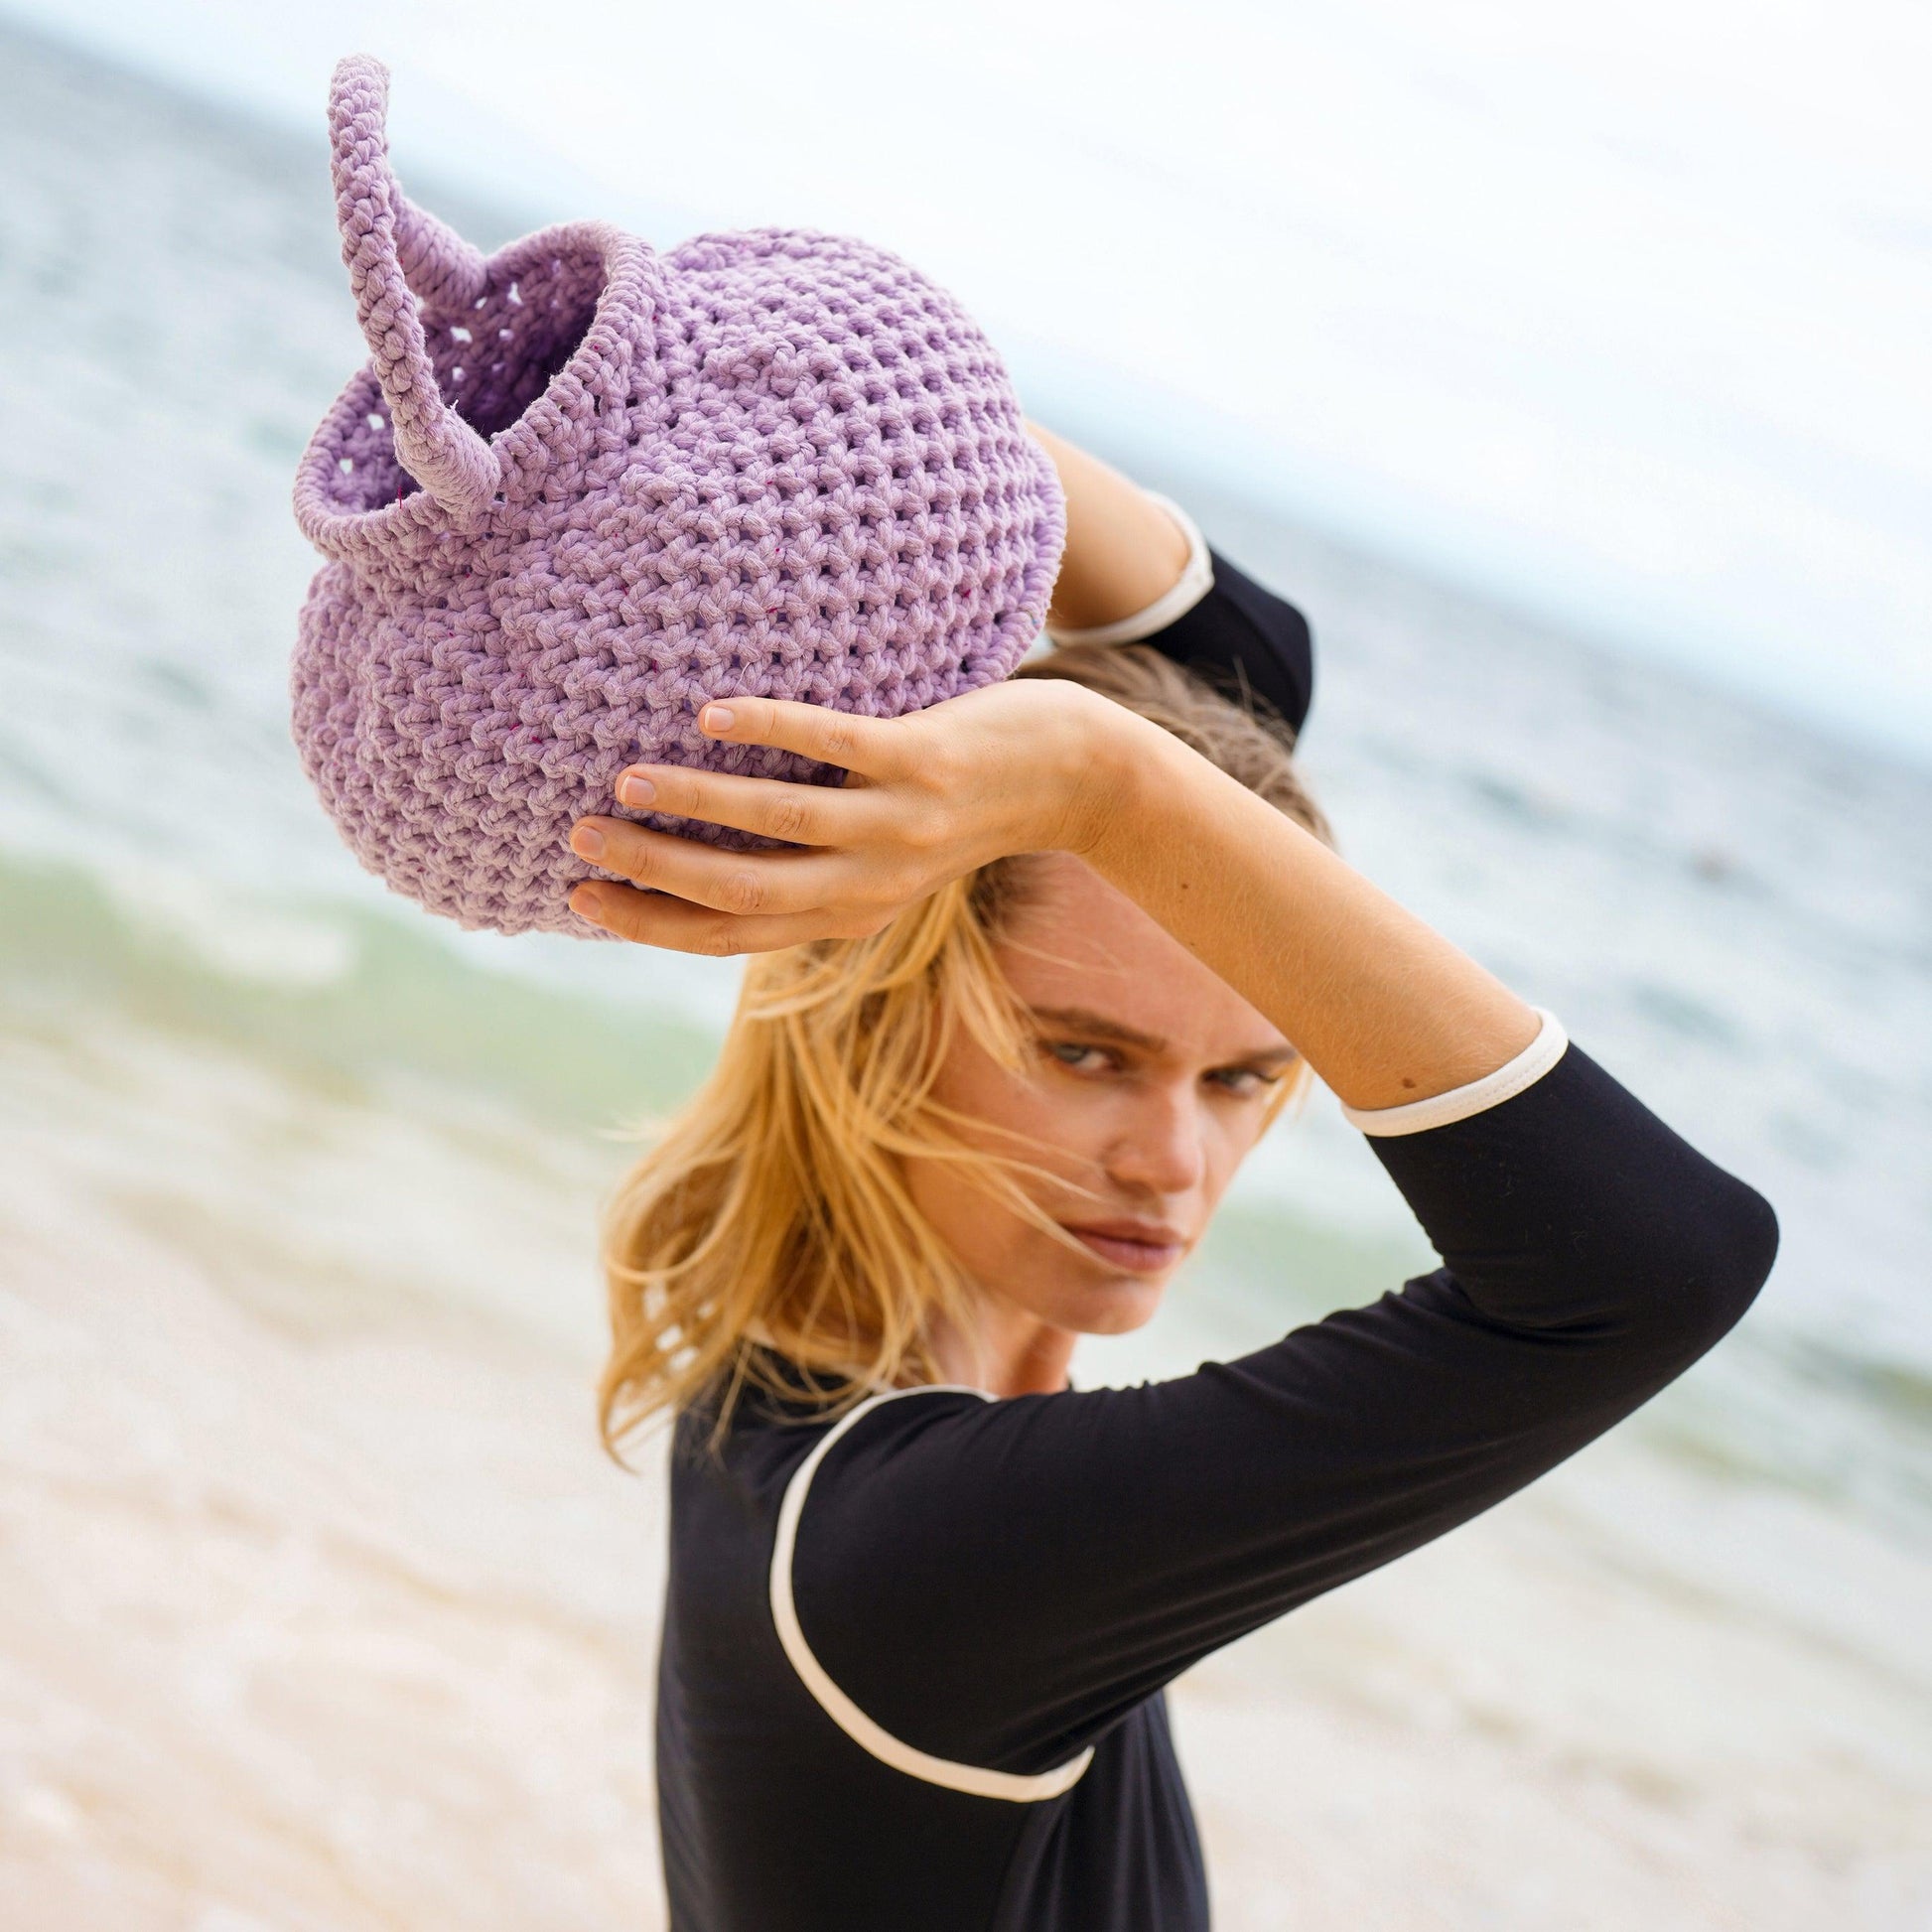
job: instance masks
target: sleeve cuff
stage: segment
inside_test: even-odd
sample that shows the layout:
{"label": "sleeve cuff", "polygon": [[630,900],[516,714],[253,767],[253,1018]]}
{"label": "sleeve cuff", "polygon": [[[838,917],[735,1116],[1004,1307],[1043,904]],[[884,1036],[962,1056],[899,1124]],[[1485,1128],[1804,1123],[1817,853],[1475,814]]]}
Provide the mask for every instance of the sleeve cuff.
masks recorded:
{"label": "sleeve cuff", "polygon": [[1084,644],[1115,645],[1141,641],[1168,627],[1196,606],[1213,586],[1213,564],[1205,538],[1192,517],[1173,499],[1150,489],[1144,493],[1168,512],[1188,539],[1189,553],[1180,578],[1172,589],[1142,611],[1108,624],[1076,629],[1047,624],[1046,635],[1056,645]]}
{"label": "sleeve cuff", "polygon": [[1411,1135],[1457,1122],[1493,1108],[1531,1086],[1555,1066],[1569,1045],[1567,1033],[1553,1014],[1536,1008],[1541,1024],[1537,1036],[1512,1060],[1479,1080],[1416,1102],[1390,1108],[1363,1110],[1343,1104],[1340,1111],[1348,1122],[1370,1137],[1393,1137]]}

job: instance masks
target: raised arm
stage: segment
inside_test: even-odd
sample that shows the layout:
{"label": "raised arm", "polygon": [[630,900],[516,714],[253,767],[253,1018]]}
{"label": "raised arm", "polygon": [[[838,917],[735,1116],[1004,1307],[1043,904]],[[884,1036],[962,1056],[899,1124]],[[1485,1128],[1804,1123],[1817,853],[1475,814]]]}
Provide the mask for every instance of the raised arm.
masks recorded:
{"label": "raised arm", "polygon": [[1158,728],[1133,718],[1130,727],[1101,733],[1107,794],[1074,833],[1076,851],[1278,1026],[1343,1102],[1361,1110],[1408,1104],[1476,1080],[1517,1055],[1538,1033],[1538,1019],[1517,996],[1284,815]]}
{"label": "raised arm", "polygon": [[1158,1384],[989,1401],[933,1389],[881,1398],[848,1426],[811,1475],[787,1572],[800,1631],[833,1683],[890,1735],[944,1760],[1032,1776],[1079,1774],[1079,1754],[1121,1715],[1208,1652],[1453,1528],[1523,1487],[1627,1416],[1712,1346],[1743,1313],[1772,1263],[1776,1222],[1759,1196],[1698,1155],[1574,1046],[1536,1081],[1493,1105],[1415,1134],[1379,1135],[1374,1143],[1446,1263],[1367,1307],[1338,1311],[1244,1357]]}
{"label": "raised arm", "polygon": [[790,840],[805,850],[735,854],[611,817],[583,821],[574,844],[579,855],[668,898],[599,882],[576,889],[572,907],[622,936],[699,953],[768,950],[823,936],[873,931],[945,881],[1009,854],[1063,848],[1087,860],[1275,1023],[1346,1104],[1372,1109],[1419,1100],[1482,1076],[1509,1061],[1538,1031],[1532,1011],[1481,968],[1283,815],[1158,727],[1068,682],[1009,682],[889,722],[757,698],[707,706],[699,726],[727,742],[775,746],[847,767],[859,781],[836,790],[656,765],[620,780],[621,803]]}

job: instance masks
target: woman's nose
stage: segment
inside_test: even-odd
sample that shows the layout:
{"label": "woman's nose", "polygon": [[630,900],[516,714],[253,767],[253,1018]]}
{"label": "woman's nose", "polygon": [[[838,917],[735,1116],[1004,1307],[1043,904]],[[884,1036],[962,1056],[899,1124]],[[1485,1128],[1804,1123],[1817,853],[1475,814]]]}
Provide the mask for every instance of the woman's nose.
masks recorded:
{"label": "woman's nose", "polygon": [[1112,1181],[1136,1190],[1170,1195],[1188,1192],[1201,1182],[1205,1166],[1203,1123],[1192,1095],[1156,1089],[1135,1096],[1130,1116],[1109,1151],[1105,1166]]}

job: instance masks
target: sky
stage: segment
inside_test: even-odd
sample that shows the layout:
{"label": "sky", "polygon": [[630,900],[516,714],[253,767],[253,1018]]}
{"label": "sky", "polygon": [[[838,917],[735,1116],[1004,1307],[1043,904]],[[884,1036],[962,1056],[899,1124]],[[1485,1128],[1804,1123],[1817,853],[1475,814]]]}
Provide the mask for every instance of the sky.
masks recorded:
{"label": "sky", "polygon": [[394,69],[390,127],[398,167],[462,181],[548,218],[605,214],[666,245],[699,228],[780,223],[850,230],[897,250],[956,292],[1005,351],[1031,409],[1530,612],[1932,760],[1932,8],[1913,0],[1628,0],[1593,9],[1535,0],[1195,0],[1185,7],[996,0],[950,9],[876,0],[666,8],[635,0],[511,5],[508,0],[342,0],[293,8],[219,0],[0,0],[0,10],[270,119],[319,134],[330,67],[344,52],[374,52]]}

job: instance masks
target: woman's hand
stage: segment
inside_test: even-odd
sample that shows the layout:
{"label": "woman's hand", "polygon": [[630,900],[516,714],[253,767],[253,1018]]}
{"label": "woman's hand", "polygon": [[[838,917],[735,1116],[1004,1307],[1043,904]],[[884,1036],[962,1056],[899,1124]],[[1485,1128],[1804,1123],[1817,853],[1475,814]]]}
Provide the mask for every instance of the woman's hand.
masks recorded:
{"label": "woman's hand", "polygon": [[706,705],[698,726],[720,742],[774,747],[843,767],[850,773],[842,788],[718,773],[677,765],[636,765],[619,775],[619,803],[784,840],[793,848],[736,853],[612,817],[588,817],[572,828],[571,848],[579,857],[647,891],[603,880],[581,884],[569,897],[573,911],[622,938],[714,957],[778,949],[819,938],[867,936],[952,879],[1014,852],[1079,848],[1092,839],[1107,788],[1105,749],[1142,721],[1080,687],[1057,680],[1022,680],[988,687],[895,720],[870,719],[815,706],[754,697]]}
{"label": "woman's hand", "polygon": [[874,720],[801,704],[739,698],[706,706],[699,726],[720,741],[779,747],[848,769],[841,789],[670,766],[631,767],[619,779],[619,802],[789,841],[794,848],[735,853],[606,816],[580,820],[570,842],[581,858],[649,890],[595,880],[572,891],[572,909],[619,936],[681,951],[725,956],[871,933],[948,881],[1011,853],[1057,849],[1076,853],[1269,1017],[1344,1102],[1371,1110],[1425,1098],[1494,1072],[1536,1036],[1536,1014],[1480,967],[1393,901],[1293,821],[1159,727],[1067,681],[1029,678],[996,685],[895,720]]}

